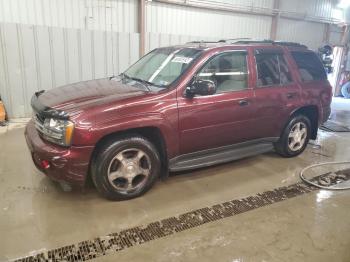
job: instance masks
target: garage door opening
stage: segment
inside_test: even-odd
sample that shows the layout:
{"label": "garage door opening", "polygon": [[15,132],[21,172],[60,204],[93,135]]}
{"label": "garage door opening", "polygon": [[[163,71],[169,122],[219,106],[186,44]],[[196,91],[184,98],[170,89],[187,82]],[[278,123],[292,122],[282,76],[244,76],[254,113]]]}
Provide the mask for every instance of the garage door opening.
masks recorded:
{"label": "garage door opening", "polygon": [[328,79],[332,87],[333,93],[334,97],[335,96],[339,95],[337,91],[337,86],[339,82],[341,73],[341,65],[344,49],[343,47],[339,46],[335,46],[333,49],[333,60],[332,64],[333,70],[332,72],[328,74]]}

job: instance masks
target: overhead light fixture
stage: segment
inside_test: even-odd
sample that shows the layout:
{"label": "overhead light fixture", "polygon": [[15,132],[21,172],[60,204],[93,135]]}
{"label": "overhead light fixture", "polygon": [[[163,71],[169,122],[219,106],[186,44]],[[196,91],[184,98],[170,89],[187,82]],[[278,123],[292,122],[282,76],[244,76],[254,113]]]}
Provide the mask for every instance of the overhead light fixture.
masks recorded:
{"label": "overhead light fixture", "polygon": [[337,6],[339,8],[345,9],[349,7],[350,5],[350,0],[340,0]]}
{"label": "overhead light fixture", "polygon": [[332,18],[333,18],[337,20],[344,21],[344,9],[342,8],[333,8],[332,13]]}

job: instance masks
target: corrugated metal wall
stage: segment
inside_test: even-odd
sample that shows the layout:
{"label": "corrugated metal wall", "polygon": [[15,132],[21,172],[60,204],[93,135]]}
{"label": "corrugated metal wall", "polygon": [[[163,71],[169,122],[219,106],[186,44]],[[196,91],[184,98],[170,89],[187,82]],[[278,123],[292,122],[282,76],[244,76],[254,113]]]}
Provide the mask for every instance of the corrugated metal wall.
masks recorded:
{"label": "corrugated metal wall", "polygon": [[[137,32],[138,0],[0,0],[0,22],[40,25],[69,28],[74,28],[135,33]],[[146,29],[149,33],[180,35],[221,38],[228,37],[245,37],[266,38],[270,37],[271,17],[216,11],[165,4],[149,1],[147,5],[147,24]],[[280,10],[287,13],[299,14],[300,18],[307,16],[331,19],[337,2],[333,0],[280,0]],[[210,3],[228,4],[246,11],[255,8],[269,10],[273,10],[274,0],[211,0]],[[313,23],[303,23],[309,30],[314,28]],[[279,30],[287,31],[292,27],[288,26]],[[182,0],[185,2],[202,2],[200,1]]]}
{"label": "corrugated metal wall", "polygon": [[139,56],[139,35],[137,31],[137,14],[138,0],[0,0],[0,42],[1,46],[0,53],[0,93],[10,117],[27,117],[31,115],[30,98],[35,91],[54,87],[83,80],[105,77],[118,73],[137,60]]}
{"label": "corrugated metal wall", "polygon": [[137,33],[137,0],[0,0],[0,22],[28,24],[51,26],[57,27],[89,29],[96,30],[100,30]]}
{"label": "corrugated metal wall", "polygon": [[[31,115],[29,100],[34,91],[46,89],[78,81],[108,76],[120,72],[137,59],[139,55],[138,12],[138,0],[0,0],[0,92],[10,117],[26,117]],[[225,4],[244,11],[240,13],[234,12],[216,11],[200,8],[161,3],[154,1],[146,3],[146,51],[162,46],[179,44],[195,40],[216,40],[224,38],[232,38],[247,37],[265,39],[270,38],[274,0],[210,0],[211,3]],[[277,30],[277,38],[281,40],[296,41],[306,44],[314,49],[322,45],[326,24],[307,21],[298,21],[284,17],[279,19]],[[332,19],[335,4],[334,0],[280,0],[280,8],[285,16],[298,16],[302,18],[308,16],[315,19]],[[341,28],[332,25],[329,34],[331,44],[339,44],[342,36]],[[267,15],[245,14],[251,10],[260,11]],[[204,1],[183,0],[182,3],[199,2]]]}
{"label": "corrugated metal wall", "polygon": [[340,42],[341,44],[343,33],[342,34],[343,29],[342,28],[335,25],[331,25],[330,27],[329,40],[329,44],[335,45],[339,45]]}
{"label": "corrugated metal wall", "polygon": [[204,37],[200,37],[185,35],[162,34],[158,33],[147,33],[145,48],[146,52],[150,51],[158,47],[168,46],[182,44],[192,41],[198,41],[202,40],[211,41],[217,40],[217,38]]}
{"label": "corrugated metal wall", "polygon": [[[150,2],[147,6],[147,20],[146,31],[150,32],[156,39],[149,39],[149,41],[157,43],[161,37],[164,39],[181,39],[185,35],[199,39],[208,39],[237,38],[244,37],[262,39],[269,39],[271,30],[272,16],[254,15],[221,11],[215,11],[206,9],[155,2]],[[301,19],[306,16],[313,20],[321,19],[326,20],[332,19],[334,5],[331,0],[297,0],[293,1],[287,0],[280,0],[280,8],[283,12],[283,18],[279,19],[276,36],[278,40],[295,41],[308,45],[311,49],[317,49],[323,42],[325,31],[325,23],[297,20],[297,16]],[[215,1],[231,4],[238,7],[242,7],[245,11],[252,7],[264,8],[273,10],[273,0],[260,1],[228,0]],[[340,44],[341,32],[341,28],[337,28],[330,33],[330,40],[332,44]],[[291,20],[285,17],[294,17]],[[171,45],[175,42],[168,41]]]}
{"label": "corrugated metal wall", "polygon": [[317,17],[328,18],[332,18],[333,14],[333,12],[332,14],[333,8],[336,3],[334,0],[284,0],[280,0],[280,5],[279,7],[282,11],[293,12],[306,15]]}
{"label": "corrugated metal wall", "polygon": [[277,39],[280,39],[288,41],[294,41],[306,44],[309,48],[313,49],[317,49],[323,42],[324,29],[325,25],[320,23],[316,23],[303,21],[299,21],[287,19],[281,19],[278,21],[277,34]]}
{"label": "corrugated metal wall", "polygon": [[181,6],[177,6],[169,4],[150,2],[147,6],[147,18],[146,31],[153,33],[183,35],[220,38],[244,37],[263,38],[269,38],[271,23],[272,18],[267,16],[259,16],[244,14],[234,14],[227,12],[217,11]]}
{"label": "corrugated metal wall", "polygon": [[129,65],[137,60],[139,55],[139,34],[133,33],[95,31],[76,29],[1,23],[0,28],[0,92],[10,117],[27,117],[31,115],[30,98],[36,91],[79,81],[110,76],[124,70]]}

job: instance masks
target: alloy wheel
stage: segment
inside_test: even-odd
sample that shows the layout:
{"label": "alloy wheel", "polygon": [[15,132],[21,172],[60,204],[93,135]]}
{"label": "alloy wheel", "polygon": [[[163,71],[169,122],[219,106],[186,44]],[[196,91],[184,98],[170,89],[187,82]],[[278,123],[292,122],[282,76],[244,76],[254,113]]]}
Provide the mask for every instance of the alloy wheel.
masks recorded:
{"label": "alloy wheel", "polygon": [[307,127],[305,123],[301,122],[297,122],[297,123],[293,125],[288,136],[288,146],[290,150],[294,152],[300,150],[304,145],[306,141],[307,135]]}
{"label": "alloy wheel", "polygon": [[108,168],[108,179],[111,185],[119,191],[125,193],[131,192],[143,187],[145,184],[151,172],[151,163],[150,158],[144,151],[134,148],[126,149],[118,153],[111,161]]}

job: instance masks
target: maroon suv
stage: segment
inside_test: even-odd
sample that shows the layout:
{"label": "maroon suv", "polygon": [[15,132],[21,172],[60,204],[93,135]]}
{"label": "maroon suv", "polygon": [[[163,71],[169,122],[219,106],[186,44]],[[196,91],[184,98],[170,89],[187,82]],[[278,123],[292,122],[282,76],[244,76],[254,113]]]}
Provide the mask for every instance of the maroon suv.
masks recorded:
{"label": "maroon suv", "polygon": [[166,176],[168,172],[192,169],[230,161],[273,150],[285,157],[293,157],[302,153],[310,139],[315,139],[319,125],[326,121],[330,113],[331,89],[324,69],[317,55],[303,46],[295,43],[262,41],[239,41],[231,43],[221,41],[214,43],[194,42],[184,45],[156,49],[146,55],[119,76],[103,79],[76,83],[47,91],[39,91],[32,97],[33,118],[26,127],[25,136],[35,164],[46,175],[57,181],[83,186],[89,175],[100,193],[108,199],[128,199],[139,196],[147,191],[160,176]]}

